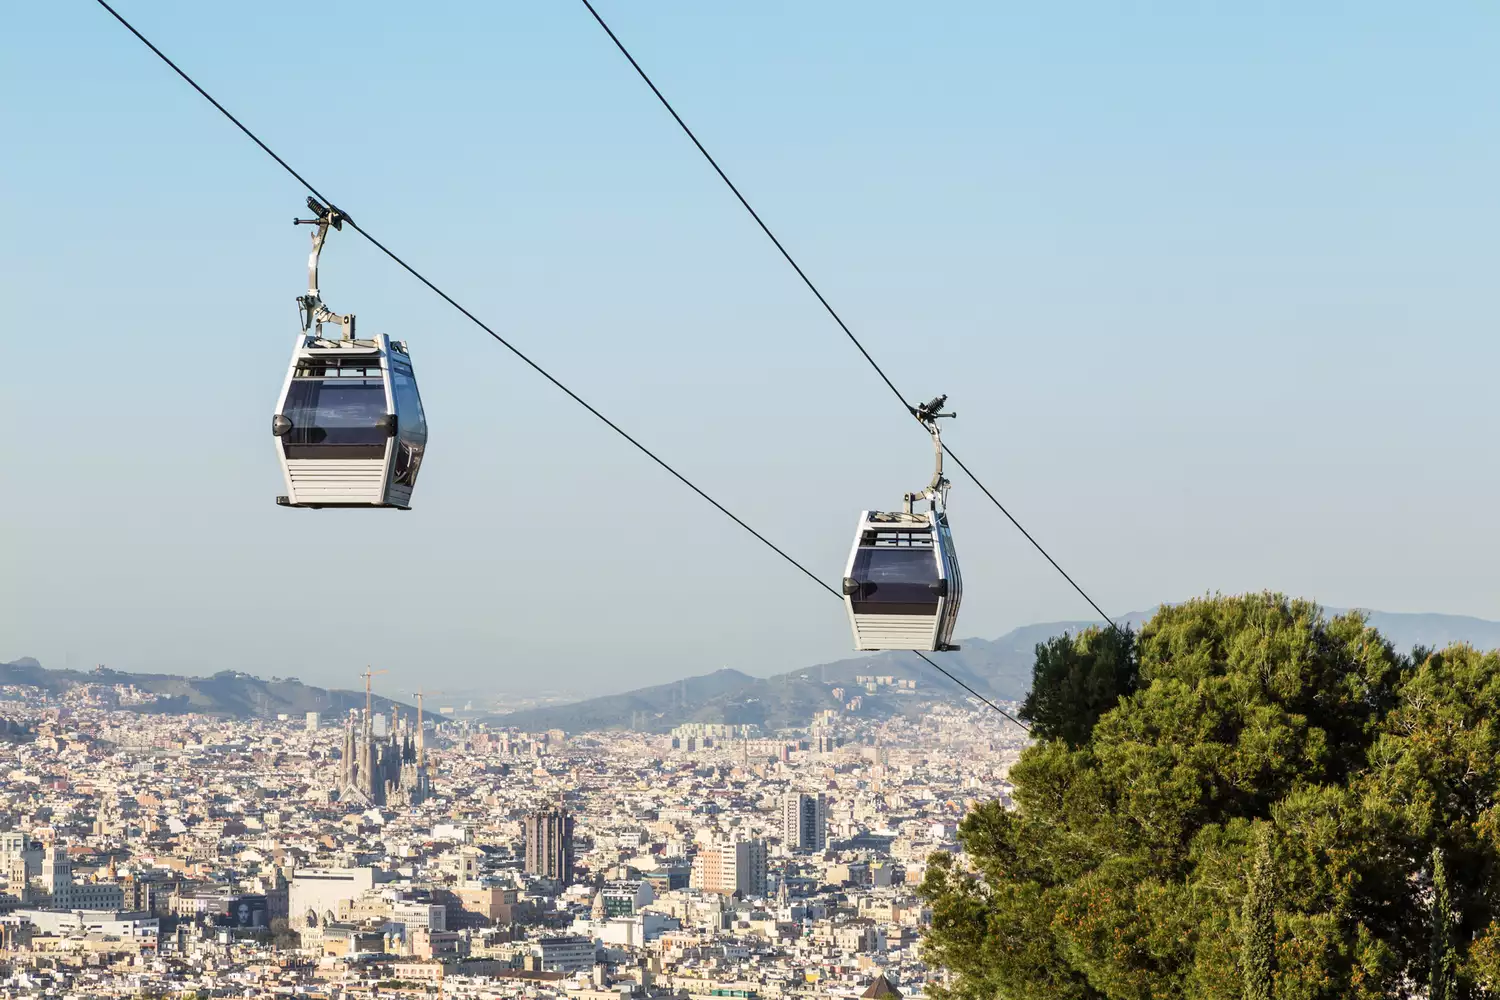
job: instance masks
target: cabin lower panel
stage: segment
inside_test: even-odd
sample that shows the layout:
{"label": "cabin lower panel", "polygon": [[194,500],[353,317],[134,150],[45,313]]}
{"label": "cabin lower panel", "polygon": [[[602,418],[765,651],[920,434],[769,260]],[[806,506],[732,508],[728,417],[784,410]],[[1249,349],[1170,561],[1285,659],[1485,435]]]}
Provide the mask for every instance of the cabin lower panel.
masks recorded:
{"label": "cabin lower panel", "polygon": [[856,649],[860,651],[930,649],[935,647],[939,616],[929,615],[899,615],[851,614],[851,618]]}
{"label": "cabin lower panel", "polygon": [[285,461],[286,475],[290,501],[293,505],[326,504],[358,504],[381,505],[387,503],[385,485],[387,466],[386,460],[312,460],[303,459]]}

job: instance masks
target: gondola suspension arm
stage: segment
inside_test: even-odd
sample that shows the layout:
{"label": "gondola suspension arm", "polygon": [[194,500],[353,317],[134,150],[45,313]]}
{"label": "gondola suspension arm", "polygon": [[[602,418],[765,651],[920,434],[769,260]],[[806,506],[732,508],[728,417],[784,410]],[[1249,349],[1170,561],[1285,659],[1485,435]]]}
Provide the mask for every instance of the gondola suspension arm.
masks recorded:
{"label": "gondola suspension arm", "polygon": [[904,494],[904,512],[912,515],[914,502],[926,499],[934,512],[941,511],[946,504],[946,498],[950,483],[943,474],[943,463],[944,451],[940,436],[940,427],[937,421],[943,418],[956,418],[956,412],[941,412],[947,400],[947,395],[942,395],[924,404],[907,407],[913,415],[931,435],[935,452],[935,472],[930,484],[923,490]]}
{"label": "gondola suspension arm", "polygon": [[312,236],[312,248],[309,258],[309,293],[297,298],[303,330],[307,331],[316,324],[316,333],[321,339],[323,323],[337,322],[341,329],[341,340],[355,339],[355,314],[338,314],[331,311],[321,299],[318,278],[318,262],[330,226],[340,231],[344,221],[351,221],[345,213],[331,206],[326,206],[313,197],[308,197],[307,205],[316,217],[312,219],[293,219],[295,225],[311,225],[315,227]]}

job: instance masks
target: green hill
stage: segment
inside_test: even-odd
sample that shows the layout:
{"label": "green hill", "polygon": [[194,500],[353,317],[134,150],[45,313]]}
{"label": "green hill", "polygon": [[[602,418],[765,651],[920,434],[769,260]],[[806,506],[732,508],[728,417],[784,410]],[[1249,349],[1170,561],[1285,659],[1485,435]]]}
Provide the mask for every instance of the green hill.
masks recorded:
{"label": "green hill", "polygon": [[[562,705],[489,716],[483,722],[531,731],[559,728],[573,732],[624,727],[663,731],[685,722],[755,723],[767,731],[804,727],[819,710],[840,706],[832,690],[843,687],[845,700],[861,696],[860,715],[876,718],[919,711],[937,702],[959,703],[969,695],[911,652],[886,652],[857,656],[761,678],[727,669],[678,681]],[[239,671],[224,671],[205,677],[131,673],[99,668],[92,671],[48,670],[31,657],[0,665],[0,685],[22,685],[58,695],[76,685],[128,685],[161,696],[158,701],[131,710],[173,714],[194,712],[240,718],[298,715],[315,710],[331,718],[364,704],[363,691],[324,689],[305,685],[295,678],[262,679]],[[964,639],[961,651],[931,655],[934,661],[984,696],[997,701],[1019,701],[1028,692],[1035,645],[1066,631],[1075,632],[1096,623],[1079,620],[1026,625],[995,639]],[[1418,644],[1436,647],[1459,641],[1484,649],[1500,647],[1500,623],[1464,616],[1366,611],[1369,620],[1403,652]],[[871,692],[856,685],[857,676],[891,677],[915,682],[915,689],[900,693],[885,685]],[[1118,622],[1138,626],[1155,612],[1151,609],[1122,616]],[[394,704],[411,713],[412,706],[375,696],[376,710],[388,713]]]}
{"label": "green hill", "polygon": [[[486,723],[529,731],[556,728],[572,731],[631,727],[660,732],[686,722],[756,723],[766,730],[805,727],[817,711],[841,705],[831,691],[843,686],[846,698],[861,695],[860,715],[877,718],[920,710],[937,702],[960,703],[970,696],[913,653],[896,651],[861,655],[758,679],[731,669],[649,688],[562,705],[485,717]],[[934,661],[977,691],[994,701],[1020,701],[1029,689],[1036,645],[1065,632],[1075,632],[1099,624],[1086,619],[1025,625],[995,639],[964,639],[958,652],[929,654]],[[1417,645],[1440,646],[1457,641],[1487,649],[1500,647],[1500,623],[1462,616],[1365,611],[1370,623],[1404,652]],[[874,694],[855,686],[855,677],[873,675],[917,682],[913,693],[895,694],[889,686],[878,687]],[[1156,612],[1154,608],[1121,616],[1116,622],[1138,628]],[[1328,615],[1341,614],[1344,609],[1329,609]]]}
{"label": "green hill", "polygon": [[[272,718],[281,713],[296,716],[315,710],[331,718],[364,706],[364,691],[329,690],[307,685],[294,678],[274,678],[269,681],[238,671],[223,671],[207,677],[189,677],[161,674],[128,673],[100,667],[91,671],[49,670],[30,657],[0,665],[0,685],[15,685],[35,688],[56,696],[77,685],[127,685],[162,697],[154,703],[126,707],[139,712],[166,714],[198,713],[241,718]],[[375,695],[371,700],[377,712],[389,713],[393,705],[405,712],[416,712],[412,706]]]}

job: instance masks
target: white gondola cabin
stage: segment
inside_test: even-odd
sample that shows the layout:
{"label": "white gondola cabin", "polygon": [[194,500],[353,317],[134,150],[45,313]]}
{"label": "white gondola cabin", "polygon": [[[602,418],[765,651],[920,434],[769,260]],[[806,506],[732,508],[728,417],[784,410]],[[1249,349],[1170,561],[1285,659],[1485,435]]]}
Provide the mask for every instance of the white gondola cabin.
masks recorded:
{"label": "white gondola cabin", "polygon": [[[317,262],[329,228],[340,229],[348,216],[309,197],[315,219],[294,221],[315,226],[309,263],[309,293],[298,297],[303,329],[297,340],[271,427],[288,492],[276,501],[288,507],[351,507],[408,509],[427,440],[427,426],[407,345],[381,334],[371,339],[356,339],[354,314],[334,314],[320,299]],[[323,323],[338,323],[341,334],[336,338],[323,337]]]}
{"label": "white gondola cabin", "polygon": [[[936,419],[953,415],[939,412],[947,397],[941,397],[911,410],[932,436],[937,458],[936,473],[927,489],[904,495],[904,510],[896,512],[862,511],[844,575],[842,590],[856,650],[955,650],[952,639],[962,594],[962,581],[945,506],[949,484],[942,474],[942,448]],[[926,499],[930,510],[914,511],[913,504]]]}
{"label": "white gondola cabin", "polygon": [[325,340],[312,334],[299,337],[272,426],[288,492],[277,502],[294,507],[381,507],[408,508],[426,444],[427,427],[407,347],[381,334],[372,340]]}
{"label": "white gondola cabin", "polygon": [[946,514],[940,511],[920,513],[864,511],[861,516],[843,582],[845,600],[857,650],[942,650],[955,648],[951,642],[962,592],[962,584]]}

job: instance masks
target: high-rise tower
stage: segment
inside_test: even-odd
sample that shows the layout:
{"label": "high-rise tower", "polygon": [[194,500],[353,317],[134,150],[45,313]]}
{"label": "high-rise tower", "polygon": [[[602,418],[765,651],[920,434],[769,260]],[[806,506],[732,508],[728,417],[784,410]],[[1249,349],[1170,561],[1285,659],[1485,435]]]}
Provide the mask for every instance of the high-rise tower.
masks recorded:
{"label": "high-rise tower", "polygon": [[788,792],[783,798],[782,819],[783,840],[787,850],[791,852],[821,852],[827,849],[827,829],[828,805],[826,796],[821,793],[814,795]]}
{"label": "high-rise tower", "polygon": [[558,881],[563,885],[571,884],[573,873],[573,839],[574,821],[570,814],[560,806],[531,812],[525,819],[525,871]]}

